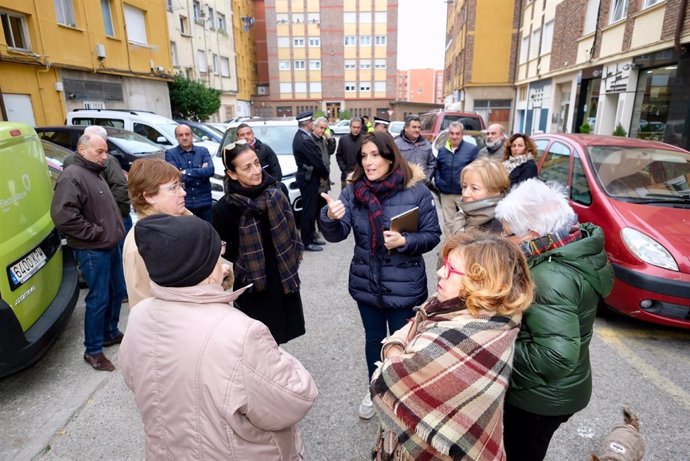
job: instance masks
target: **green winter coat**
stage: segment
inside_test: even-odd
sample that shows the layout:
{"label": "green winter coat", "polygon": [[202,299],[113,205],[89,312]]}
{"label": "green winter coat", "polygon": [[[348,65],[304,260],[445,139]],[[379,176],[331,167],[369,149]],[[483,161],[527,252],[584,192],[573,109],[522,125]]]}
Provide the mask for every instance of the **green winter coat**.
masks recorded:
{"label": "green winter coat", "polygon": [[604,235],[602,229],[592,224],[581,224],[582,239],[531,258],[528,262],[535,285],[535,296],[533,304],[524,312],[520,331],[518,335],[509,390],[505,399],[509,404],[535,414],[554,416],[572,414],[586,407],[591,397],[592,383],[589,349],[597,307],[601,298],[609,294],[613,286],[614,274],[604,250]]}

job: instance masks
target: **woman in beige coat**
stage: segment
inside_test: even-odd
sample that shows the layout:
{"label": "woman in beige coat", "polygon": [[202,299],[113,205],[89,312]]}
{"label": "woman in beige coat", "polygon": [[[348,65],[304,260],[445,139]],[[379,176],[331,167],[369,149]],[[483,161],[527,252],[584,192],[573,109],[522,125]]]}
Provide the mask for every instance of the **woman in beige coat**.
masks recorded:
{"label": "woman in beige coat", "polygon": [[317,391],[311,376],[298,360],[278,347],[266,326],[248,317],[230,304],[238,293],[226,293],[222,287],[221,239],[209,223],[193,216],[177,217],[159,214],[144,218],[134,227],[134,237],[151,279],[151,297],[142,301],[130,314],[127,331],[120,349],[120,364],[124,381],[132,391],[144,423],[147,459],[301,460],[304,456],[302,442],[297,425],[314,403]]}

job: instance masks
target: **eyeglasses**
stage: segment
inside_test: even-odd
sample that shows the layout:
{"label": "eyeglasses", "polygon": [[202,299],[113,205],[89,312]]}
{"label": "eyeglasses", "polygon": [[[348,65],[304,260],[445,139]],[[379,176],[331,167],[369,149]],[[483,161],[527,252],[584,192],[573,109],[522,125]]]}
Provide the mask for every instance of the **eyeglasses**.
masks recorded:
{"label": "eyeglasses", "polygon": [[462,276],[466,274],[453,268],[452,267],[449,262],[446,256],[443,261],[444,261],[443,268],[444,270],[443,275],[444,273],[444,278],[449,278],[451,274],[456,274]]}
{"label": "eyeglasses", "polygon": [[164,189],[170,192],[178,192],[179,189],[184,190],[185,188],[184,183],[176,182],[172,184],[172,185],[164,187]]}

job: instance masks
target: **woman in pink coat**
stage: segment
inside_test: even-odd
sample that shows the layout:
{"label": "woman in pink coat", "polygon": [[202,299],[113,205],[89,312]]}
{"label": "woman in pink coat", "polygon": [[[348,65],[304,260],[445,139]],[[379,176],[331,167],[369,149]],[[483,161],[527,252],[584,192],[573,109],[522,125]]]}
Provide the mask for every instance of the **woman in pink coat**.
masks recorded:
{"label": "woman in pink coat", "polygon": [[317,391],[309,372],[292,356],[278,347],[268,329],[261,323],[248,317],[231,305],[238,293],[226,293],[222,287],[223,269],[220,259],[223,244],[211,224],[192,216],[178,217],[160,214],[143,218],[134,229],[136,243],[151,278],[151,297],[141,301],[130,314],[126,333],[120,351],[120,364],[125,382],[132,391],[144,423],[147,459],[301,460],[304,456],[302,442],[297,425],[314,403]]}

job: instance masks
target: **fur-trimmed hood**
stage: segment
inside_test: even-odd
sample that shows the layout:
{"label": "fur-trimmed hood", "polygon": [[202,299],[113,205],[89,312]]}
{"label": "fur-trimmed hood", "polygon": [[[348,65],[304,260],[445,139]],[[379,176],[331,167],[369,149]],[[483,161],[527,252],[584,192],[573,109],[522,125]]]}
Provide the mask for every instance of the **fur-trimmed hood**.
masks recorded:
{"label": "fur-trimmed hood", "polygon": [[422,168],[418,164],[414,163],[408,163],[412,171],[412,177],[405,186],[405,189],[409,189],[413,187],[420,182],[424,183],[426,179],[426,176]]}

